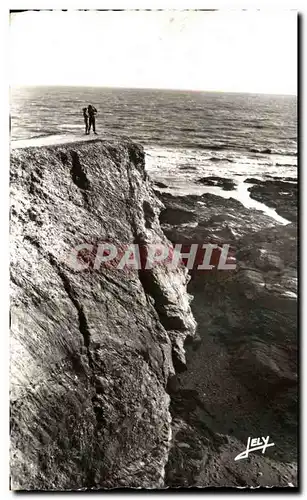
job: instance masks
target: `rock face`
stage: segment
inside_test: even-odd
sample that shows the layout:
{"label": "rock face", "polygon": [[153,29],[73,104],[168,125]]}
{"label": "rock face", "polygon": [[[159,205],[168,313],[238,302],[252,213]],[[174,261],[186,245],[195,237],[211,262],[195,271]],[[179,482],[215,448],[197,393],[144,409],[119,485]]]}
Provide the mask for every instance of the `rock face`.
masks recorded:
{"label": "rock face", "polygon": [[17,490],[53,490],[128,487],[160,488],[164,486],[164,474],[169,455],[171,428],[169,385],[175,372],[174,364],[186,362],[183,347],[185,338],[194,336],[196,324],[190,309],[190,298],[186,292],[187,278],[185,270],[169,271],[162,267],[149,271],[125,270],[108,268],[77,270],[69,265],[69,255],[76,246],[85,243],[93,245],[107,240],[118,246],[141,242],[145,247],[150,243],[167,242],[158,222],[162,205],[153,192],[144,167],[144,156],[142,148],[128,141],[112,142],[95,141],[13,150],[11,157],[11,416],[11,487]]}

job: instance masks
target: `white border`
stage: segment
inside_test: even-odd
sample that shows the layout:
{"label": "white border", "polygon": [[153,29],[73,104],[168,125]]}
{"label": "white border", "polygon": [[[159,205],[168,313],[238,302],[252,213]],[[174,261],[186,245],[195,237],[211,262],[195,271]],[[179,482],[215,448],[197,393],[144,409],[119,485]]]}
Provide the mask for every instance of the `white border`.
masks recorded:
{"label": "white border", "polygon": [[[8,431],[9,427],[8,410],[8,362],[9,358],[8,339],[8,312],[9,308],[8,295],[8,212],[9,202],[8,195],[9,149],[8,117],[9,113],[8,86],[8,11],[19,9],[144,9],[209,9],[254,9],[273,10],[290,9],[297,10],[304,15],[306,11],[306,1],[284,0],[240,0],[235,1],[225,0],[75,0],[2,0],[0,7],[0,45],[2,53],[2,64],[0,113],[1,133],[0,148],[1,160],[0,201],[1,205],[0,230],[1,239],[0,254],[0,278],[1,342],[0,346],[1,358],[0,368],[1,372],[0,384],[1,398],[0,483],[1,499],[13,495],[9,490],[8,476],[9,478],[8,457],[9,440]],[[301,173],[300,180],[302,185],[301,194],[301,203],[305,192],[305,179],[302,171],[305,167],[303,145],[306,138],[306,127],[301,125],[302,129],[300,160]],[[300,120],[306,125],[306,108],[301,94]],[[302,209],[302,218],[301,237],[307,233],[307,217]],[[304,352],[301,352],[301,366],[303,377],[301,381],[301,387],[306,380],[306,370],[304,366]],[[306,460],[302,461],[302,468],[300,475],[303,489],[306,475]],[[301,427],[301,435],[304,439],[300,450],[303,457],[307,447],[306,435]],[[303,336],[305,331],[305,322],[301,322],[300,335],[301,347],[306,347]],[[306,243],[301,239],[301,266],[303,266],[303,257]],[[302,40],[302,45],[301,49],[306,58],[306,35]],[[205,495],[213,498],[220,495],[217,488],[216,492]],[[305,414],[303,404],[301,404],[303,412],[301,416],[301,426],[302,428]],[[305,308],[305,300],[301,300],[301,306],[302,313]],[[302,77],[302,82],[305,81],[305,69],[303,66]],[[303,268],[303,277],[306,278],[307,271]],[[114,493],[112,497],[122,495]],[[33,494],[37,499],[40,494]],[[167,495],[165,492],[158,495]],[[301,295],[303,291],[301,282]],[[292,494],[290,489],[288,494]]]}

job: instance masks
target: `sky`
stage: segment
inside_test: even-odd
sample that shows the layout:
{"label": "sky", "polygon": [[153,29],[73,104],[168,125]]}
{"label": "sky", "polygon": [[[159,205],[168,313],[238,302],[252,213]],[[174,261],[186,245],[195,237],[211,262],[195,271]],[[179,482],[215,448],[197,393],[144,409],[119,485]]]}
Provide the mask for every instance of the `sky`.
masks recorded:
{"label": "sky", "polygon": [[284,11],[276,10],[223,10],[212,12],[167,10],[163,11],[52,11],[26,12],[11,14],[10,35],[10,85],[74,85],[143,88],[158,88],[282,94],[297,94],[297,15],[295,11]]}

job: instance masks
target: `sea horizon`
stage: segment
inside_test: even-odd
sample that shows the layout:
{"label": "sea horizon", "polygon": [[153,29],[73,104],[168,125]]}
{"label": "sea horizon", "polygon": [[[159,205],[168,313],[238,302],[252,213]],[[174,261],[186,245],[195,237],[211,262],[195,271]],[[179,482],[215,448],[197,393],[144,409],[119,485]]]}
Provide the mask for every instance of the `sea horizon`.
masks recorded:
{"label": "sea horizon", "polygon": [[69,84],[38,84],[40,85],[32,84],[11,84],[9,88],[47,88],[51,87],[62,88],[90,88],[113,89],[128,90],[153,91],[188,92],[202,93],[215,94],[219,94],[223,93],[228,94],[259,95],[268,96],[293,97],[297,98],[297,93],[284,93],[268,92],[232,90],[197,89],[179,88],[151,87],[120,86],[118,85],[114,86],[110,85],[95,85],[91,84],[85,85],[75,84],[77,85]]}

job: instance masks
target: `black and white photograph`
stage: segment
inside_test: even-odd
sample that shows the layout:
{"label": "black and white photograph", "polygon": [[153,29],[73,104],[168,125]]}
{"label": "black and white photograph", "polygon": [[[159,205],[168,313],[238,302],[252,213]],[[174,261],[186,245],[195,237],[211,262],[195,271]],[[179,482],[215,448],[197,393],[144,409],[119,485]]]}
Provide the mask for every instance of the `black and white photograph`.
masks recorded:
{"label": "black and white photograph", "polygon": [[10,378],[9,383],[10,425],[9,490],[43,492],[126,490],[184,491],[263,490],[267,492],[298,489],[299,407],[298,262],[298,52],[299,12],[289,9],[88,9],[45,9],[10,11],[9,17],[10,241]]}

